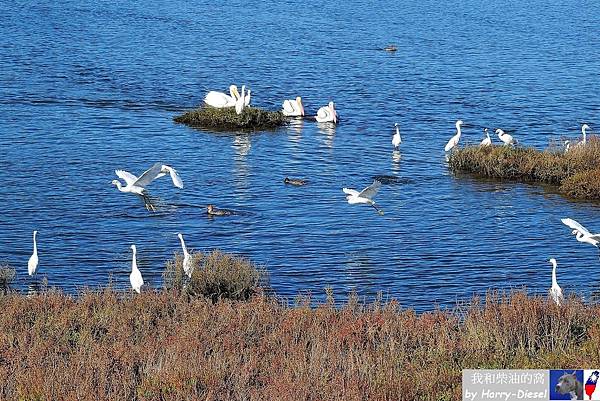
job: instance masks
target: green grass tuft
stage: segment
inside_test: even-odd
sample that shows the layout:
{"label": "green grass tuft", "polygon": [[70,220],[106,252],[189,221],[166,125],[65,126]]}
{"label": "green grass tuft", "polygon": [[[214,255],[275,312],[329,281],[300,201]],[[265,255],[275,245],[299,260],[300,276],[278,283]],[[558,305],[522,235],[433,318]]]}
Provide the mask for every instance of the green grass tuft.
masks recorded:
{"label": "green grass tuft", "polygon": [[254,107],[246,107],[240,115],[236,114],[235,108],[216,108],[208,106],[204,106],[187,112],[174,118],[175,122],[184,124],[194,127],[219,130],[258,130],[273,129],[284,125],[288,122],[288,118],[283,115],[280,111],[270,111]]}

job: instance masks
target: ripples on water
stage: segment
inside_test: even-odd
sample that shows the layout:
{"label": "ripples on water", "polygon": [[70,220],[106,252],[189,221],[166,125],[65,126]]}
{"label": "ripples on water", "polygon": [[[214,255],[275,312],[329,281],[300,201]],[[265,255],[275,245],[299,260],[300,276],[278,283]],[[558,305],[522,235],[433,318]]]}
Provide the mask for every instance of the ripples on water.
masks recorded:
{"label": "ripples on water", "polygon": [[[564,290],[587,294],[599,284],[584,274],[600,268],[595,249],[576,243],[559,219],[569,215],[593,230],[600,230],[595,204],[570,202],[538,186],[454,177],[447,171],[442,150],[458,117],[468,124],[462,139],[469,143],[479,142],[483,126],[508,128],[523,144],[545,147],[552,138],[577,135],[582,120],[600,130],[598,75],[600,67],[600,10],[594,2],[507,2],[500,4],[471,0],[459,7],[449,2],[378,3],[377,7],[353,1],[341,7],[319,3],[273,2],[249,5],[244,2],[192,4],[185,2],[130,4],[68,1],[55,4],[23,1],[3,5],[0,48],[0,154],[1,170],[0,257],[17,267],[20,286],[27,286],[26,263],[31,251],[31,230],[39,229],[40,270],[51,284],[68,290],[106,284],[111,276],[116,287],[127,288],[131,243],[138,245],[139,265],[147,282],[159,287],[164,261],[180,248],[175,232],[184,232],[188,246],[202,250],[216,248],[247,256],[268,268],[276,293],[290,297],[307,290],[319,295],[328,284],[340,295],[354,289],[369,298],[380,290],[421,311],[490,289],[526,286],[533,292],[543,292],[550,286],[550,255],[559,261],[559,282]],[[199,104],[206,90],[225,89],[232,83],[249,85],[255,105],[275,109],[285,99],[301,95],[309,112],[335,99],[342,121],[337,128],[306,121],[270,133],[217,133],[195,130],[172,123],[172,116]],[[170,207],[150,216],[135,197],[117,192],[110,184],[116,167],[139,173],[160,159],[180,170],[186,187],[175,191],[165,178],[149,188]],[[386,213],[379,217],[371,208],[347,205],[341,187],[364,188],[377,175],[399,177],[383,187],[376,200]],[[245,212],[231,218],[207,218],[204,207],[209,203]],[[400,156],[390,149],[394,122],[399,122],[403,138]],[[308,178],[310,184],[300,188],[283,185],[284,176]],[[399,45],[395,54],[375,50],[390,42]]]}

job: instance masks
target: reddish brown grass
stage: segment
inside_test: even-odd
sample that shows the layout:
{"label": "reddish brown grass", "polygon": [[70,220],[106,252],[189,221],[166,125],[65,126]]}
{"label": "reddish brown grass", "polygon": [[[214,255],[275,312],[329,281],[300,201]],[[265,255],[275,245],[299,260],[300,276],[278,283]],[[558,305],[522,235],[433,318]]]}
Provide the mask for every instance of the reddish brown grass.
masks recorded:
{"label": "reddish brown grass", "polygon": [[600,364],[600,317],[598,308],[573,300],[559,308],[542,297],[529,297],[521,292],[506,296],[490,295],[484,300],[475,300],[474,305],[450,312],[436,311],[419,315],[410,310],[401,310],[395,302],[362,305],[352,297],[345,306],[336,309],[330,302],[314,308],[307,306],[308,302],[289,307],[263,296],[256,296],[245,302],[225,300],[217,302],[180,296],[176,291],[149,292],[134,296],[108,291],[82,294],[76,298],[58,293],[46,293],[31,297],[10,294],[0,298],[0,399],[103,400],[128,399],[151,400],[177,399],[228,400],[458,400],[461,396],[461,370],[465,368],[554,368],[593,366]]}

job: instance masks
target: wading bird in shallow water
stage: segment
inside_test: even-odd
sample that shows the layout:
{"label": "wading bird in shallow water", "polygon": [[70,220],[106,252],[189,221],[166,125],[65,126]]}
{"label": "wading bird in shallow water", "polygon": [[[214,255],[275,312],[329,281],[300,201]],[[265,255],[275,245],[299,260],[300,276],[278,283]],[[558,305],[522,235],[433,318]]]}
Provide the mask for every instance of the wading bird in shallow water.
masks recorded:
{"label": "wading bird in shallow water", "polygon": [[315,117],[316,121],[322,123],[326,122],[330,122],[337,123],[338,115],[334,104],[331,100],[328,105],[320,108],[319,109]]}
{"label": "wading bird in shallow water", "polygon": [[392,142],[393,147],[394,145],[394,150],[399,150],[399,147],[402,142],[398,125],[398,123],[395,123],[395,134],[393,135]]}
{"label": "wading bird in shallow water", "polygon": [[553,301],[559,306],[563,303],[564,299],[561,289],[557,282],[556,275],[557,261],[553,258],[547,260],[552,264],[552,284],[549,290],[549,294]]}
{"label": "wading bird in shallow water", "polygon": [[285,100],[282,105],[282,112],[285,116],[292,117],[300,117],[304,116],[304,110],[301,98],[299,96],[295,98],[297,99]]}
{"label": "wading bird in shallow water", "polygon": [[141,289],[141,287],[144,283],[141,273],[137,267],[136,258],[136,246],[131,244],[131,248],[133,252],[132,261],[132,270],[130,274],[130,282],[133,289],[139,294]]}
{"label": "wading bird in shallow water", "polygon": [[183,237],[181,233],[177,234],[180,240],[184,257],[183,262],[183,269],[186,275],[190,278],[191,278],[193,271],[193,265],[191,262],[191,257],[187,250]]}
{"label": "wading bird in shallow water", "polygon": [[379,180],[374,180],[373,184],[364,189],[360,192],[353,189],[347,188],[342,189],[345,194],[346,192],[346,198],[349,204],[368,204],[372,206],[380,215],[383,215],[383,210],[379,209],[375,204],[373,199],[379,190],[382,184]]}
{"label": "wading bird in shallow water", "polygon": [[38,265],[38,260],[37,245],[36,240],[37,230],[33,230],[33,253],[29,259],[28,264],[28,273],[31,277],[32,276],[36,273]]}
{"label": "wading bird in shallow water", "polygon": [[221,92],[213,91],[208,92],[203,101],[208,105],[217,108],[235,107],[237,100],[240,96],[236,85],[232,85],[229,87],[230,95]]}
{"label": "wading bird in shallow water", "polygon": [[491,139],[489,135],[488,128],[484,128],[484,133],[486,136],[486,138],[485,138],[481,141],[480,146],[483,147],[491,146],[492,143]]}
{"label": "wading bird in shallow water", "polygon": [[152,167],[144,172],[139,178],[136,176],[124,170],[115,170],[115,174],[126,182],[126,186],[123,186],[119,180],[113,180],[111,183],[116,186],[119,191],[138,195],[143,201],[146,207],[150,211],[154,211],[156,210],[149,197],[146,188],[150,183],[156,179],[169,174],[174,185],[179,188],[183,188],[183,183],[179,175],[175,169],[170,166],[159,163],[155,163]]}
{"label": "wading bird in shallow water", "polygon": [[573,229],[572,234],[576,235],[576,240],[583,243],[587,243],[592,245],[598,248],[600,258],[600,246],[599,248],[600,240],[600,234],[591,234],[588,230],[575,220],[568,218],[560,219],[564,224]]}
{"label": "wading bird in shallow water", "polygon": [[454,148],[458,143],[460,139],[461,135],[461,126],[464,122],[461,120],[457,120],[455,124],[456,128],[456,133],[448,142],[444,148],[445,152],[448,152]]}
{"label": "wading bird in shallow water", "polygon": [[499,128],[495,130],[495,132],[499,138],[505,145],[506,146],[511,145],[513,146],[519,142],[510,135],[506,133],[501,129],[500,130]]}

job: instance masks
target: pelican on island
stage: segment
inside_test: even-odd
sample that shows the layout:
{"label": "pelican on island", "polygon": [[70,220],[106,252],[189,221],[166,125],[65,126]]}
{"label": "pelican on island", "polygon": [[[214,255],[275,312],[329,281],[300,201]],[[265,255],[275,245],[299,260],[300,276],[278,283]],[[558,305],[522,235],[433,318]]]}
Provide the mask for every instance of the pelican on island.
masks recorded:
{"label": "pelican on island", "polygon": [[393,147],[394,145],[394,150],[398,150],[400,145],[402,142],[399,129],[398,123],[395,123],[395,134],[393,135],[392,142]]}
{"label": "pelican on island", "polygon": [[285,116],[292,117],[304,117],[304,110],[301,97],[299,96],[294,99],[289,99],[284,101],[282,107],[282,112]]}
{"label": "pelican on island", "polygon": [[519,142],[510,135],[504,132],[502,129],[499,128],[495,130],[495,132],[499,138],[505,145],[506,146],[512,145],[513,146]]}
{"label": "pelican on island", "polygon": [[236,85],[230,85],[229,89],[230,95],[221,92],[213,91],[209,91],[205,97],[204,102],[208,105],[217,108],[235,107],[237,99],[239,99],[240,96]]}
{"label": "pelican on island", "polygon": [[458,143],[460,139],[461,135],[461,126],[464,122],[461,120],[457,120],[455,124],[456,128],[456,134],[449,140],[444,149],[446,153],[447,152],[451,151]]}
{"label": "pelican on island", "polygon": [[28,261],[28,273],[31,277],[32,276],[36,273],[38,265],[38,258],[37,245],[36,240],[37,230],[33,230],[33,252],[31,256]]}
{"label": "pelican on island", "polygon": [[349,204],[366,204],[370,205],[381,215],[383,215],[383,210],[379,209],[375,204],[374,197],[377,193],[382,185],[380,181],[374,180],[372,184],[364,189],[360,192],[350,188],[342,188],[343,192],[346,194],[346,198]]}
{"label": "pelican on island", "polygon": [[328,105],[320,108],[319,109],[315,117],[316,121],[322,123],[326,122],[330,122],[337,123],[338,115],[333,101],[330,101]]}
{"label": "pelican on island", "polygon": [[549,294],[553,301],[554,301],[559,307],[564,300],[561,287],[557,284],[556,273],[557,264],[556,259],[552,258],[547,261],[552,264],[552,284],[549,290]]}
{"label": "pelican on island", "polygon": [[139,294],[141,289],[141,287],[144,283],[141,273],[137,267],[136,258],[136,246],[131,244],[131,248],[133,252],[132,261],[132,270],[130,274],[130,282],[133,289]]}

